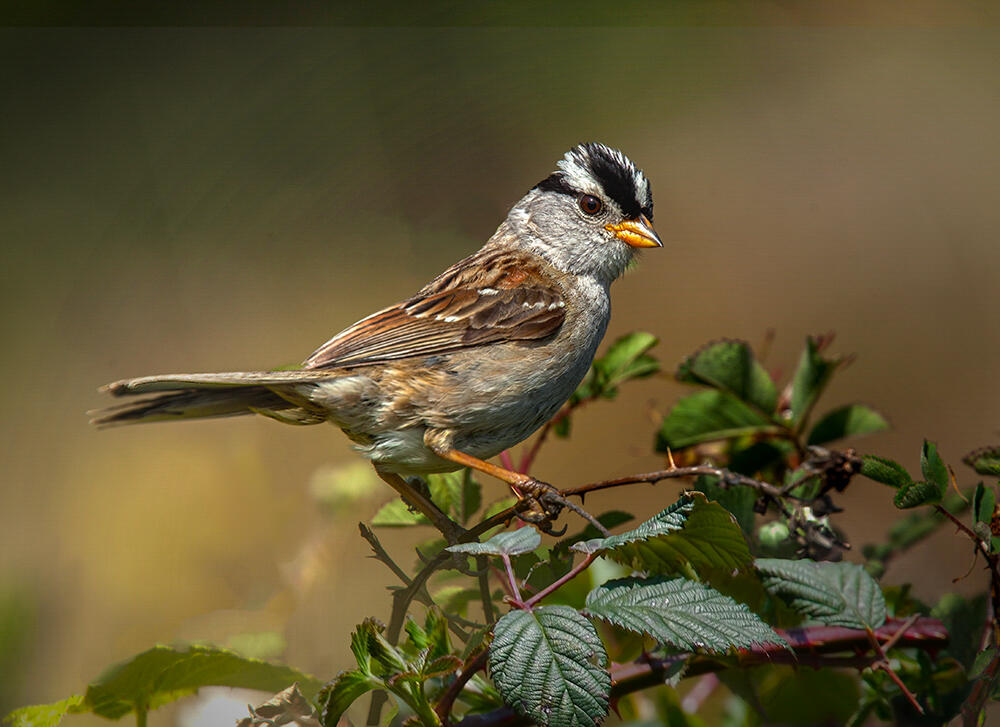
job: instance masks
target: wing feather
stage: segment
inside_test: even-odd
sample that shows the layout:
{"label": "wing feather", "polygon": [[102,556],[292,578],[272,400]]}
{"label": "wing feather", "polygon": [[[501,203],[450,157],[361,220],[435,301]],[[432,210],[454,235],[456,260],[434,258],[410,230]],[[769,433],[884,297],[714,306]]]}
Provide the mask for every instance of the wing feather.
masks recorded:
{"label": "wing feather", "polygon": [[329,340],[304,362],[307,369],[355,367],[420,356],[444,354],[473,346],[516,340],[539,340],[555,334],[565,319],[565,301],[554,271],[535,257],[513,255],[508,251],[481,251],[444,272],[412,298],[363,319]]}

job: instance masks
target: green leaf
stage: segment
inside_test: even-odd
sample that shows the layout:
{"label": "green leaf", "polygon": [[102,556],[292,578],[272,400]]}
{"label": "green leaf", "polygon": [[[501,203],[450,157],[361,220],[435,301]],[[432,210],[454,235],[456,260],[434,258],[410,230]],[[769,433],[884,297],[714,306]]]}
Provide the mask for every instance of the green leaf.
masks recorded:
{"label": "green leaf", "polygon": [[489,656],[489,668],[497,687],[505,702],[521,714],[539,724],[554,727],[595,727],[607,716],[610,687],[606,652],[592,624],[568,606],[548,606],[529,611],[518,610],[508,613],[497,622]]}
{"label": "green leaf", "polygon": [[594,361],[595,380],[603,393],[631,379],[650,375],[659,369],[658,362],[645,354],[658,343],[658,338],[649,333],[637,331],[625,335],[615,341],[602,356]]}
{"label": "green leaf", "polygon": [[758,559],[754,563],[768,591],[788,602],[794,610],[823,624],[853,628],[878,628],[886,621],[886,607],[884,598],[877,584],[861,566],[849,563],[817,562],[806,560]]}
{"label": "green leaf", "polygon": [[473,555],[517,555],[531,552],[540,546],[541,542],[540,534],[532,527],[525,526],[515,530],[501,532],[483,543],[466,543],[450,546],[446,548],[449,552]]}
{"label": "green leaf", "polygon": [[861,474],[875,481],[898,488],[908,484],[912,482],[912,478],[903,466],[893,460],[872,455],[863,455]]}
{"label": "green leaf", "polygon": [[774,411],[777,400],[777,391],[774,383],[764,368],[755,358],[749,344],[743,341],[723,340],[710,343],[690,356],[680,364],[676,376],[679,381],[707,385],[732,394],[768,415]]}
{"label": "green leaf", "polygon": [[667,448],[677,449],[705,442],[733,438],[750,434],[779,431],[779,427],[764,416],[727,392],[709,390],[686,396],[678,401],[664,419],[658,435],[657,450],[665,453]]}
{"label": "green leaf", "polygon": [[[600,539],[600,533],[593,525],[589,524],[578,533],[560,540],[553,548],[553,552],[564,552],[570,549],[574,544],[597,538]],[[611,510],[597,516],[598,522],[606,529],[610,530],[634,519],[632,514],[617,510]]]}
{"label": "green leaf", "polygon": [[372,618],[367,618],[361,624],[357,626],[351,637],[351,649],[355,656],[361,671],[367,675],[374,675],[380,677],[394,676],[400,673],[410,670],[410,665],[396,647],[387,641],[383,635],[384,625]]}
{"label": "green leaf", "polygon": [[753,532],[756,514],[753,509],[757,498],[756,492],[748,487],[722,487],[719,483],[719,478],[708,476],[699,476],[694,483],[694,489],[705,494],[709,501],[717,502],[733,515],[744,534],[748,536]]}
{"label": "green leaf", "polygon": [[973,511],[976,521],[988,524],[992,522],[996,506],[996,494],[993,486],[987,486],[980,482],[977,486],[973,501]]}
{"label": "green leaf", "polygon": [[986,669],[997,656],[998,651],[997,647],[990,646],[976,655],[972,664],[968,672],[968,676],[969,680],[975,680],[982,676]]}
{"label": "green leaf", "polygon": [[844,670],[779,667],[771,671],[771,678],[761,680],[753,698],[767,718],[767,725],[799,725],[810,727],[821,725],[844,725],[858,706],[860,697],[857,675]]}
{"label": "green leaf", "polygon": [[961,461],[974,469],[978,473],[982,475],[1000,476],[1000,446],[989,446],[980,448],[973,451],[964,456]]}
{"label": "green leaf", "polygon": [[321,706],[321,712],[320,716],[322,727],[336,727],[345,711],[359,698],[368,692],[374,689],[383,687],[383,681],[357,670],[340,672],[334,680],[327,684],[319,694],[318,701]]}
{"label": "green leaf", "polygon": [[672,579],[658,578],[646,579],[626,578],[606,583],[592,590],[587,596],[585,614],[624,628],[648,635],[659,643],[687,650],[704,649],[717,652],[725,652],[732,648],[750,648],[756,645],[784,644],[784,640],[746,606],[705,585],[683,578]]}
{"label": "green leaf", "polygon": [[630,531],[603,539],[596,544],[599,549],[606,551],[608,557],[635,570],[658,574],[689,573],[694,572],[704,575],[717,571],[730,572],[747,568],[752,560],[746,541],[733,515],[717,503],[709,502],[702,493],[690,492],[683,495],[672,505]]}
{"label": "green leaf", "polygon": [[894,505],[900,509],[906,509],[926,504],[938,503],[941,499],[942,493],[937,485],[926,482],[912,482],[905,485],[898,490],[894,498]]}
{"label": "green leaf", "polygon": [[376,512],[371,521],[371,525],[377,527],[408,527],[416,525],[425,525],[430,524],[428,519],[422,514],[414,510],[401,499],[394,499],[384,505]]}
{"label": "green leaf", "polygon": [[88,687],[83,705],[97,715],[116,720],[138,707],[142,709],[153,708],[194,692],[202,686],[223,686],[255,689],[274,693],[282,690],[294,682],[298,682],[303,693],[309,697],[315,696],[321,683],[312,677],[285,666],[243,657],[231,651],[215,647],[196,645],[177,647],[158,645],[122,663],[110,668]]}
{"label": "green leaf", "polygon": [[948,470],[938,453],[936,444],[925,440],[923,444],[921,459],[921,469],[924,479],[929,483],[936,485],[939,489],[940,494],[943,494],[947,487],[949,482],[949,475]]}
{"label": "green leaf", "polygon": [[827,385],[835,369],[840,364],[840,359],[825,359],[820,353],[819,339],[809,336],[796,371],[793,377],[790,404],[792,422],[800,429],[803,427],[810,411]]}
{"label": "green leaf", "polygon": [[852,436],[858,436],[885,430],[889,427],[888,423],[881,414],[867,406],[859,404],[854,404],[841,407],[825,414],[813,427],[807,441],[807,445],[820,445],[836,440]]}
{"label": "green leaf", "polygon": [[75,695],[58,702],[47,704],[26,706],[15,710],[4,717],[3,722],[4,727],[54,727],[59,724],[66,714],[81,713],[89,710],[82,695]]}
{"label": "green leaf", "polygon": [[988,599],[985,592],[966,598],[954,593],[945,593],[930,611],[930,615],[943,621],[949,637],[947,652],[967,669],[971,668],[983,642],[984,629],[990,628],[987,618]]}

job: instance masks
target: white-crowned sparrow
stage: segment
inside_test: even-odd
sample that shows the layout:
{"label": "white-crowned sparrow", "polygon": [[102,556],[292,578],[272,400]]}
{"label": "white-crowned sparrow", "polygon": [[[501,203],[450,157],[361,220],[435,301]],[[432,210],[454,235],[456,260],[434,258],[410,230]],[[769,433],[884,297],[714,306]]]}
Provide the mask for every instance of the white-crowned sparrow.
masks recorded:
{"label": "white-crowned sparrow", "polygon": [[154,394],[98,413],[93,423],[104,425],[258,413],[292,425],[331,422],[341,428],[375,467],[380,476],[438,524],[443,516],[402,478],[408,475],[448,471],[467,465],[520,487],[535,481],[484,461],[525,439],[556,413],[585,376],[609,322],[609,287],[632,260],[635,248],[662,246],[652,227],[652,199],[649,184],[642,172],[620,152],[592,142],[569,150],[553,173],[533,188],[514,206],[491,239],[477,252],[452,266],[409,299],[366,317],[330,339],[307,359],[300,370],[162,375],[117,381],[103,388],[116,396]]}

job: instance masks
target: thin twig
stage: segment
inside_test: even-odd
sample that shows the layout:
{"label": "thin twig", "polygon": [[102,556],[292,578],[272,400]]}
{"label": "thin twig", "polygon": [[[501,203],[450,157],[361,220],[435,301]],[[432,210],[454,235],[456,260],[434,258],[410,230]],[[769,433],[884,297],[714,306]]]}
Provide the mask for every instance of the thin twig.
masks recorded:
{"label": "thin twig", "polygon": [[466,662],[461,672],[447,688],[435,707],[435,711],[442,723],[446,725],[450,724],[449,716],[455,701],[468,681],[478,672],[485,668],[490,650],[484,648],[477,655]]}
{"label": "thin twig", "polygon": [[597,556],[596,552],[587,554],[585,559],[567,573],[541,590],[530,598],[523,602],[523,606],[529,610],[537,603],[567,582],[575,577],[589,566]]}
{"label": "thin twig", "polygon": [[[892,668],[886,653],[887,649],[879,641],[873,630],[869,628],[866,631],[871,646],[877,658],[871,665],[871,668],[885,672],[897,687],[910,704],[920,715],[924,715],[925,711],[918,700]],[[899,630],[888,642],[896,643],[905,633],[907,629],[915,623],[919,616],[915,615],[906,621]]]}
{"label": "thin twig", "polygon": [[777,499],[783,495],[781,489],[769,484],[726,469],[705,465],[679,467],[606,480],[559,491],[562,496],[582,496],[595,491],[633,484],[653,484],[668,479],[702,476],[712,476],[719,477],[723,484],[745,486]]}

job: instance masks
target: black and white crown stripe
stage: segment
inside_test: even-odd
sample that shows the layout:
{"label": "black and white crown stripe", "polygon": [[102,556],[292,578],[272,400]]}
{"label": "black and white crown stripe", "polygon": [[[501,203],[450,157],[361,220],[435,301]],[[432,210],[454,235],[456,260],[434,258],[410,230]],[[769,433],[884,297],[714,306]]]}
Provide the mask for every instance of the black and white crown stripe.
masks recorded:
{"label": "black and white crown stripe", "polygon": [[619,151],[598,143],[592,142],[578,145],[568,152],[557,164],[560,171],[555,172],[535,187],[539,189],[573,195],[584,193],[603,195],[616,203],[626,218],[635,219],[644,214],[649,220],[653,220],[653,205],[649,182],[641,170],[627,157]]}

